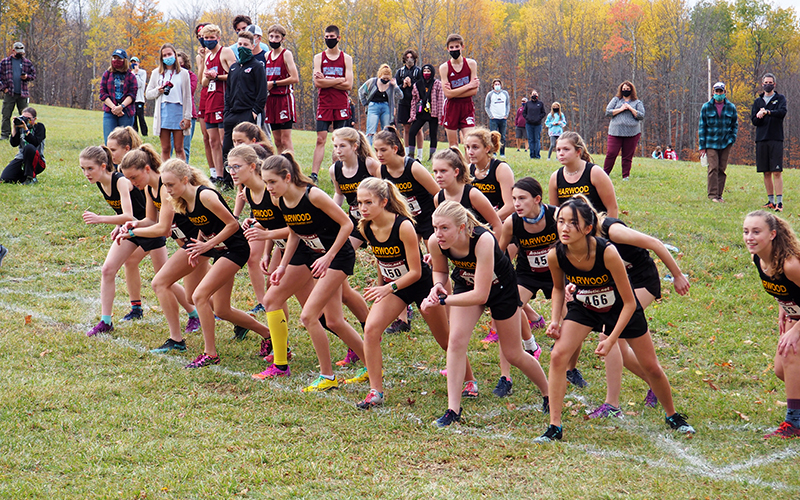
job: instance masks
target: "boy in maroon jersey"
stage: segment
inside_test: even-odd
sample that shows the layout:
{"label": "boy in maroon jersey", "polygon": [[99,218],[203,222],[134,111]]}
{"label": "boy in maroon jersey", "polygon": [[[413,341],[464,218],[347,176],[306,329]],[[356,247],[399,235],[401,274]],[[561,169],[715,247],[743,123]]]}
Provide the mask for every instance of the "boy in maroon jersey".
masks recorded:
{"label": "boy in maroon jersey", "polygon": [[280,46],[286,35],[286,30],[280,24],[274,24],[268,30],[268,40],[271,50],[266,56],[266,68],[269,94],[267,98],[265,117],[265,122],[271,126],[274,144],[279,153],[287,150],[293,151],[291,136],[292,124],[296,121],[295,106],[292,84],[299,82],[299,74],[291,51]]}
{"label": "boy in maroon jersey", "polygon": [[477,64],[475,60],[462,57],[463,39],[459,34],[450,34],[447,39],[446,45],[451,57],[448,61],[440,65],[439,70],[445,99],[444,112],[442,123],[445,129],[448,141],[450,146],[457,146],[459,142],[459,129],[465,137],[475,126],[475,111],[472,97],[477,93],[480,83],[477,76]]}

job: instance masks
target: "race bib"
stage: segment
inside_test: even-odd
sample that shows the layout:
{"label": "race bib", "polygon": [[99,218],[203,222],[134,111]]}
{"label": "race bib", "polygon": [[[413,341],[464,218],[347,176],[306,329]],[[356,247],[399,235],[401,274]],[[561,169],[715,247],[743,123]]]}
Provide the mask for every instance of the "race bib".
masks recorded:
{"label": "race bib", "polygon": [[312,235],[298,235],[311,250],[318,253],[325,253],[326,250],[323,244],[319,238],[316,234]]}
{"label": "race bib", "polygon": [[778,302],[780,306],[789,317],[793,319],[797,319],[800,318],[800,306],[793,301],[785,301],[778,299]]}
{"label": "race bib", "polygon": [[[459,270],[460,276],[467,284],[474,287],[475,273],[471,271],[467,271],[462,269],[463,270]],[[493,272],[492,279],[492,286],[499,284],[499,280]]]}
{"label": "race bib", "polygon": [[600,287],[602,288],[582,289],[578,289],[576,296],[577,300],[584,304],[585,307],[593,311],[603,313],[610,311],[615,302],[615,295],[613,287]]}
{"label": "race bib", "polygon": [[362,216],[359,210],[357,205],[353,205],[349,207],[349,211],[350,215],[354,220],[358,221],[362,219]]}
{"label": "race bib", "polygon": [[409,269],[404,261],[398,261],[390,262],[378,261],[382,277],[387,284],[397,280],[408,273]]}
{"label": "race bib", "polygon": [[175,239],[181,239],[185,240],[187,239],[185,235],[182,231],[177,225],[173,224],[171,230],[172,228],[172,237]]}
{"label": "race bib", "polygon": [[[201,242],[205,242],[209,241],[215,237],[217,233],[213,233],[207,236],[201,231],[198,234],[197,240]],[[219,244],[212,249],[222,251],[228,250],[224,243]]]}
{"label": "race bib", "polygon": [[208,85],[207,90],[209,92],[215,92],[216,90],[216,82],[215,80],[211,80]]}
{"label": "race bib", "polygon": [[549,272],[547,257],[548,251],[547,247],[541,249],[529,250],[525,250],[531,270],[535,272]]}
{"label": "race bib", "polygon": [[416,216],[421,214],[422,210],[420,205],[415,196],[412,196],[407,198],[407,199],[412,215]]}

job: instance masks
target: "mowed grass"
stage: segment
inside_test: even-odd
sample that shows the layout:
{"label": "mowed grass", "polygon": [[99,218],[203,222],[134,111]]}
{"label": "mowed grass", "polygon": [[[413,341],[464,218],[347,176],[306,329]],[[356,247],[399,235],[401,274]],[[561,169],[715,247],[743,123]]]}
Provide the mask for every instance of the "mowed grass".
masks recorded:
{"label": "mowed grass", "polygon": [[[464,421],[450,429],[436,431],[429,423],[447,408],[443,355],[422,321],[414,320],[412,333],[383,337],[387,405],[378,411],[360,412],[353,404],[367,393],[367,385],[347,386],[330,394],[301,394],[317,372],[315,352],[298,321],[298,306],[291,300],[292,377],[264,384],[248,376],[263,369],[255,334],[235,343],[229,323],[217,323],[220,367],[188,371],[181,367],[203,349],[200,334],[189,335],[187,354],[154,356],[146,351],[165,340],[167,329],[149,282],[154,272],[148,259],[141,266],[146,317],[133,325],[120,322],[129,305],[122,273],[117,281],[114,335],[88,339],[84,333],[99,320],[99,270],[109,246],[110,226],[85,226],[81,211],[110,212],[96,187],[88,184],[78,166],[78,151],[102,140],[101,113],[36,105],[47,131],[47,169],[37,186],[0,185],[0,241],[11,250],[0,269],[0,395],[0,498],[469,498],[773,498],[800,495],[796,464],[800,441],[762,441],[761,436],[781,423],[785,409],[783,385],[771,372],[776,339],[777,304],[764,293],[740,236],[743,216],[763,203],[763,184],[753,167],[730,166],[726,204],[711,204],[705,197],[705,172],[698,164],[635,159],[631,182],[621,183],[618,165],[613,174],[623,218],[631,225],[680,248],[679,262],[693,284],[688,296],[680,297],[664,282],[664,299],[646,311],[658,354],[672,383],[678,409],[686,414],[699,433],[692,439],[672,434],[663,423],[663,411],[643,408],[646,385],[626,372],[623,381],[624,420],[586,421],[585,412],[602,403],[605,392],[603,364],[592,354],[597,339],[588,341],[579,365],[591,386],[568,390],[564,442],[548,447],[531,443],[548,425],[537,388],[514,370],[514,395],[501,401],[490,394],[499,376],[496,346],[483,347],[487,317],[476,329],[469,354],[480,384],[481,398],[464,401]],[[508,147],[508,160],[518,176],[531,175],[545,184],[558,162],[534,161]],[[255,304],[246,269],[236,276],[234,305],[250,310]],[[786,174],[785,219],[797,223],[797,172]],[[309,169],[315,134],[293,133],[300,163]],[[376,275],[368,254],[362,251],[352,285],[361,289]],[[199,128],[192,147],[193,165],[206,167]],[[547,370],[551,340],[536,332],[545,349],[541,360]],[[332,337],[332,354],[339,360],[347,348]],[[539,297],[533,304],[549,318],[549,305]],[[16,151],[5,145],[0,160],[7,163]],[[351,377],[356,369],[337,369],[338,376]],[[323,174],[322,187],[330,191],[330,180]]]}

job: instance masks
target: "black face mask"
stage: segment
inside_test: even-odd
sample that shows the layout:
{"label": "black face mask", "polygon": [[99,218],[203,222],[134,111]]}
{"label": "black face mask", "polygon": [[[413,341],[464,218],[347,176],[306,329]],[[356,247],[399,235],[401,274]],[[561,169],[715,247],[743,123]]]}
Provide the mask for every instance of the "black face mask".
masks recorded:
{"label": "black face mask", "polygon": [[775,85],[773,84],[763,84],[762,87],[763,90],[768,93],[773,91],[775,87]]}
{"label": "black face mask", "polygon": [[532,95],[531,98],[532,101],[536,101],[538,100],[538,96]]}
{"label": "black face mask", "polygon": [[339,41],[340,40],[333,38],[335,39],[326,38],[325,41],[326,44],[329,49],[335,48]]}
{"label": "black face mask", "polygon": [[391,79],[386,79],[382,78],[379,80],[384,84],[388,84],[390,80]]}
{"label": "black face mask", "polygon": [[269,45],[272,49],[276,49],[280,48],[281,44],[280,42],[276,42],[268,41]]}
{"label": "black face mask", "polygon": [[14,57],[18,59],[19,59],[23,58],[23,54],[21,53],[16,53]]}
{"label": "black face mask", "polygon": [[450,50],[449,53],[452,59],[458,59],[461,55],[461,50]]}
{"label": "black face mask", "polygon": [[622,90],[621,93],[624,97],[628,97],[631,96],[632,92],[632,90]]}
{"label": "black face mask", "polygon": [[554,108],[553,111],[554,113],[558,113],[560,112],[560,108]]}

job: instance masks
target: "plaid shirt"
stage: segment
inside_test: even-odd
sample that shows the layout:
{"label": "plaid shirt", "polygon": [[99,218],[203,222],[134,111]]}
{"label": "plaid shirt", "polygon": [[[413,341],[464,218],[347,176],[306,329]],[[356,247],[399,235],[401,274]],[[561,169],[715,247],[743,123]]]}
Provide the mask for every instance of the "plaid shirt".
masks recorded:
{"label": "plaid shirt", "polygon": [[[444,98],[441,83],[438,79],[435,79],[431,90],[431,107],[430,116],[439,118],[443,116]],[[412,95],[410,117],[411,122],[415,121],[420,103],[420,94],[415,83],[412,90]]]}
{"label": "plaid shirt", "polygon": [[735,105],[726,99],[721,114],[717,113],[716,105],[713,99],[704,104],[700,114],[698,134],[699,138],[699,149],[711,149],[720,150],[724,149],[736,141],[738,130],[738,117]]}
{"label": "plaid shirt", "polygon": [[[13,91],[14,88],[13,79],[12,57],[8,56],[0,61],[0,90],[4,90]],[[27,74],[28,76],[27,80],[21,80],[21,97],[29,98],[28,83],[36,79],[36,72],[35,68],[30,60],[22,57],[21,72]]]}
{"label": "plaid shirt", "polygon": [[100,99],[103,103],[103,112],[111,112],[111,109],[105,103],[105,99],[110,98],[115,104],[120,104],[127,96],[131,96],[131,103],[123,109],[124,114],[128,116],[134,116],[135,112],[135,103],[138,87],[138,83],[136,77],[131,71],[126,71],[123,84],[123,96],[118,103],[115,97],[116,92],[113,74],[115,72],[107,70],[102,76],[100,90]]}

